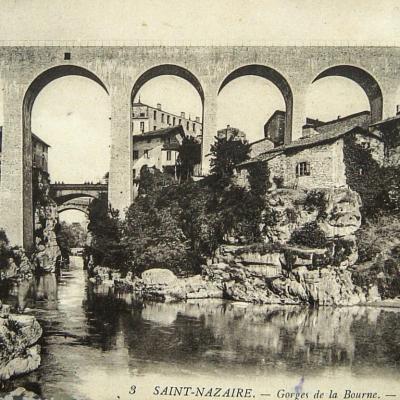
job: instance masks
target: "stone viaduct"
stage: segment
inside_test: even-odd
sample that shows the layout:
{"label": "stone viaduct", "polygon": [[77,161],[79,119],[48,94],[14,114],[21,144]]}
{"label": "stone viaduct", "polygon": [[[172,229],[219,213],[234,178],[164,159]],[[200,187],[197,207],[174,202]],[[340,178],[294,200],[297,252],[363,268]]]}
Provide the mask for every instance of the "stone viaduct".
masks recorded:
{"label": "stone viaduct", "polygon": [[358,83],[369,98],[372,123],[395,113],[396,93],[400,83],[400,47],[327,47],[307,46],[301,47],[257,46],[251,47],[119,46],[98,47],[94,46],[75,46],[72,42],[70,46],[0,46],[0,76],[4,85],[4,117],[0,198],[0,226],[5,229],[12,243],[29,246],[33,239],[32,225],[31,112],[35,99],[43,87],[55,79],[69,75],[79,75],[97,82],[110,97],[111,111],[111,159],[109,181],[109,201],[113,207],[122,211],[132,202],[132,145],[130,130],[131,100],[148,80],[161,75],[175,75],[189,81],[196,89],[203,103],[203,172],[207,173],[209,163],[206,157],[216,132],[217,98],[222,88],[234,79],[246,75],[257,75],[274,83],[281,92],[286,104],[286,142],[299,136],[305,120],[305,96],[312,82],[327,76],[343,76]]}

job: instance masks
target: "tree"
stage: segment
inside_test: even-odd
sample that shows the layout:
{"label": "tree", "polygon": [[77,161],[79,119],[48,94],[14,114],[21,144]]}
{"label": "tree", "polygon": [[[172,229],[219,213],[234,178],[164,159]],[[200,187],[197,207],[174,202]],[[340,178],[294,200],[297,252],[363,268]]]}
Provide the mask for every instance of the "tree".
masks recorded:
{"label": "tree", "polygon": [[227,138],[216,138],[216,142],[211,147],[211,152],[212,158],[210,163],[211,167],[210,172],[215,176],[218,181],[224,185],[233,175],[236,165],[248,159],[249,157],[249,145],[240,140],[236,140],[233,138],[225,139]]}
{"label": "tree", "polygon": [[178,165],[178,172],[180,180],[187,180],[194,175],[194,169],[195,165],[201,163],[201,144],[194,138],[189,136],[185,136],[179,148]]}
{"label": "tree", "polygon": [[146,196],[141,196],[131,206],[128,211],[124,223],[124,227],[123,244],[127,251],[129,262],[129,269],[136,273],[140,273],[149,268],[168,268],[178,273],[185,269],[186,265],[187,245],[187,240],[181,229],[179,222],[179,207],[165,207],[159,208],[155,207],[154,200]]}
{"label": "tree", "polygon": [[79,223],[75,223],[69,224],[64,221],[58,225],[56,234],[57,236],[57,241],[63,255],[66,256],[70,254],[71,248],[81,247],[81,248],[85,246],[86,242],[87,233],[85,228]]}
{"label": "tree", "polygon": [[88,230],[91,234],[92,238],[91,243],[86,250],[89,254],[93,256],[95,265],[99,265],[119,269],[124,267],[126,260],[126,253],[123,245],[121,241],[121,229],[118,211],[112,209],[108,204],[107,196],[103,193],[99,198],[92,201],[89,206],[89,219]]}

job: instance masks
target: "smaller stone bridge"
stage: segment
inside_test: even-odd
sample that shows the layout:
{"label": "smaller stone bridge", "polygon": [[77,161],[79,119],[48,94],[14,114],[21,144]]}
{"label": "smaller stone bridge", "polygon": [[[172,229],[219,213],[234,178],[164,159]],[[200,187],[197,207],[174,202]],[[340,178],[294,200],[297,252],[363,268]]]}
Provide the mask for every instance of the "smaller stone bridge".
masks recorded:
{"label": "smaller stone bridge", "polygon": [[58,205],[57,209],[59,214],[60,213],[70,210],[75,210],[83,212],[87,217],[89,214],[89,206],[93,198],[87,197],[84,198],[79,198],[70,200]]}
{"label": "smaller stone bridge", "polygon": [[75,199],[87,197],[94,198],[99,198],[103,194],[108,195],[108,184],[100,183],[92,183],[74,184],[56,183],[50,185],[50,195],[59,206],[63,205],[68,202]]}

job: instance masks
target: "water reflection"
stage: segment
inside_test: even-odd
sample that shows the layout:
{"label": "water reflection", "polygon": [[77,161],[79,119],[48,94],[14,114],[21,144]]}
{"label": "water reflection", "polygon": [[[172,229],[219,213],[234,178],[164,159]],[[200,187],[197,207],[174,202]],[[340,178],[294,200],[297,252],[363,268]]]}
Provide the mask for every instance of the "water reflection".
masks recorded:
{"label": "water reflection", "polygon": [[113,382],[132,382],[133,377],[157,374],[161,376],[202,375],[234,377],[281,376],[285,374],[318,376],[339,371],[359,377],[372,375],[399,378],[400,342],[395,332],[400,330],[400,314],[395,310],[361,307],[311,309],[294,306],[267,306],[207,300],[165,304],[159,303],[143,303],[133,295],[114,293],[112,288],[104,286],[95,287],[88,283],[79,258],[75,260],[75,266],[69,271],[63,271],[59,279],[53,274],[46,274],[35,280],[17,284],[8,291],[8,301],[12,301],[16,308],[34,313],[45,329],[42,344],[42,366],[37,371],[19,380],[25,384],[38,385],[47,396],[57,393],[57,398],[70,398],[70,393],[92,393],[90,387],[98,385],[99,376],[112,377]]}

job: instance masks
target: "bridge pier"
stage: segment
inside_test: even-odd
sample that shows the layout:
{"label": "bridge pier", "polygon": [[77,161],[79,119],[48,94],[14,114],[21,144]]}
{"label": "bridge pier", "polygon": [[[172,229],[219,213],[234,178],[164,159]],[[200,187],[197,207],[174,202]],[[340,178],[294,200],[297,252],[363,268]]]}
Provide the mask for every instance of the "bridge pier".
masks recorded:
{"label": "bridge pier", "polygon": [[11,244],[14,245],[22,245],[28,249],[33,243],[33,215],[32,192],[32,166],[31,135],[24,134],[23,123],[23,110],[22,106],[26,87],[24,84],[19,84],[10,79],[5,81],[4,98],[3,111],[4,109],[4,119],[2,139],[1,181],[0,186],[0,228],[4,229]]}
{"label": "bridge pier", "polygon": [[211,145],[214,143],[217,132],[217,105],[218,87],[215,85],[210,85],[205,87],[204,88],[203,120],[202,154],[201,167],[202,175],[207,175],[210,170],[210,163],[211,159],[210,155]]}
{"label": "bridge pier", "polygon": [[120,216],[123,216],[128,207],[130,206],[133,200],[132,153],[132,142],[130,126],[131,115],[130,94],[130,88],[121,81],[116,84],[112,84],[110,89],[111,105],[111,153],[109,177],[108,201],[112,208],[120,211]]}

